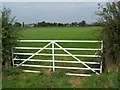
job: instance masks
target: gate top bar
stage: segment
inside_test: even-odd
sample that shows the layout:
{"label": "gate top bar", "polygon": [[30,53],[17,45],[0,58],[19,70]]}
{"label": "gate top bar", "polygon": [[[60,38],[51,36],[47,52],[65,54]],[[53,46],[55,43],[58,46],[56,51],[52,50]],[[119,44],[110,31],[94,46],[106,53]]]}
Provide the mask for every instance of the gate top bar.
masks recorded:
{"label": "gate top bar", "polygon": [[54,42],[52,41],[57,42],[89,42],[94,43],[98,42],[102,42],[104,41],[91,40],[16,40],[19,42]]}

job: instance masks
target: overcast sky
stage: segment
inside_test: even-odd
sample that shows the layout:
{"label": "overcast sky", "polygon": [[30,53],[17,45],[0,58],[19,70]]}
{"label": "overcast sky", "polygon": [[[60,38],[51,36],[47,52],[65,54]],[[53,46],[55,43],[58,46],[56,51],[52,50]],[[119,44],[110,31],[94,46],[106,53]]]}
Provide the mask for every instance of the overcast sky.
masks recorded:
{"label": "overcast sky", "polygon": [[97,17],[96,18],[95,11],[99,10],[98,9],[98,2],[6,2],[2,3],[3,8],[4,6],[11,9],[12,11],[12,16],[16,16],[16,19],[20,22],[31,23],[44,21],[51,22],[60,22],[65,23],[78,22],[84,20],[88,22],[88,23],[95,22]]}

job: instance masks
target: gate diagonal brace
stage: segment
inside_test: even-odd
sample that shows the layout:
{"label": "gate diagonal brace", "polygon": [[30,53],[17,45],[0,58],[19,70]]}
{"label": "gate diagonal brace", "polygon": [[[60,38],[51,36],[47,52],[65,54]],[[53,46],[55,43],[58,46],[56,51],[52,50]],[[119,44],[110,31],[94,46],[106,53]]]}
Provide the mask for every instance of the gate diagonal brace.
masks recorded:
{"label": "gate diagonal brace", "polygon": [[51,44],[51,42],[49,43],[43,47],[43,48],[39,50],[29,57],[19,64],[16,66],[19,67],[20,66],[27,61],[33,57],[37,54],[39,53]]}
{"label": "gate diagonal brace", "polygon": [[94,70],[89,66],[76,57],[73,55],[68,51],[61,46],[55,42],[55,46],[56,45],[60,48],[65,52],[67,53],[79,62],[81,63],[92,71],[98,75],[101,75],[99,73]]}

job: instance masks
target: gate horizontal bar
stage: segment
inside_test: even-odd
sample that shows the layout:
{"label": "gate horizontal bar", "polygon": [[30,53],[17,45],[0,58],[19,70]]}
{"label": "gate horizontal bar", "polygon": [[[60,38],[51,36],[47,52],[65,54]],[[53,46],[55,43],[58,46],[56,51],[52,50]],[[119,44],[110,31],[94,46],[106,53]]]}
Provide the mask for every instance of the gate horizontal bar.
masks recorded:
{"label": "gate horizontal bar", "polygon": [[88,74],[76,74],[70,73],[66,73],[66,75],[75,76],[92,76]]}
{"label": "gate horizontal bar", "polygon": [[[102,57],[99,55],[75,55],[73,56],[84,57]],[[33,55],[35,53],[14,53],[12,54],[19,55]],[[65,54],[54,54],[54,56],[69,56],[71,55]],[[48,56],[52,56],[52,54],[37,54],[35,55]]]}
{"label": "gate horizontal bar", "polygon": [[[85,68],[73,67],[67,67],[55,66],[54,68],[59,69],[76,69],[81,70],[79,69],[84,70],[91,70],[89,68]],[[37,67],[41,68],[39,67],[44,68],[53,68],[53,67],[54,66],[49,66],[37,65],[32,65],[26,64],[22,64],[21,66],[33,67]],[[98,68],[91,68],[94,70],[101,70]],[[13,65],[17,65],[19,64],[15,64]]]}
{"label": "gate horizontal bar", "polygon": [[[31,61],[35,62],[33,61],[42,62],[53,62],[52,60],[44,60],[34,59],[30,59],[27,61]],[[54,60],[54,62],[58,62],[63,63],[79,63],[81,62],[75,61],[64,61],[58,60]],[[101,64],[98,62],[85,62],[83,63],[90,64]],[[13,59],[13,60],[22,61],[26,59],[15,59],[17,58]]]}
{"label": "gate horizontal bar", "polygon": [[86,42],[91,43],[102,42],[104,41],[91,40],[16,40],[19,42],[52,42],[50,41],[59,42]]}
{"label": "gate horizontal bar", "polygon": [[40,71],[36,71],[30,70],[23,70],[23,72],[29,72],[36,73],[40,73]]}
{"label": "gate horizontal bar", "polygon": [[[102,50],[98,48],[99,49],[95,48],[65,48],[63,49],[70,50],[94,50],[92,51],[97,50]],[[15,49],[43,49],[40,47],[15,47]],[[63,50],[60,48],[54,48],[56,50]],[[44,48],[47,50],[51,50],[52,48]]]}

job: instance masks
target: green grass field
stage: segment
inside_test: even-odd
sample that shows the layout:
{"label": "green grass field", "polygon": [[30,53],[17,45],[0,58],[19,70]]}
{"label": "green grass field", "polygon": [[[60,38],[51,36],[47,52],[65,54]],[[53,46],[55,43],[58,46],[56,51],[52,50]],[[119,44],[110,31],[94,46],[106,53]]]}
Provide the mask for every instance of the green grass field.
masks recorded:
{"label": "green grass field", "polygon": [[[13,68],[5,69],[3,66],[3,80],[2,85],[3,83],[3,88],[117,88],[118,84],[117,80],[118,74],[114,72],[112,73],[104,73],[98,76],[97,75],[93,75],[90,77],[83,77],[67,76],[65,75],[66,71],[67,70],[59,70],[53,73],[51,69],[41,69],[37,68],[42,72],[40,74],[28,73],[23,73],[21,70],[21,68]],[[19,36],[19,39],[36,40],[36,39],[39,40],[100,40],[99,36],[100,34],[100,27],[48,27],[46,28],[25,28],[21,30],[18,32]],[[18,46],[37,46],[35,47],[42,46],[43,46],[47,43],[42,44],[34,43],[35,44],[25,43],[21,44],[18,44]],[[75,46],[78,47],[84,47],[88,46],[93,47],[98,47],[98,45],[94,44],[93,45],[87,44],[89,45],[83,44],[77,44],[76,42]],[[74,47],[72,42],[71,44],[61,44],[62,46],[67,47]],[[62,58],[56,57],[56,59],[71,60],[73,59],[66,57],[60,57]],[[75,53],[86,54],[86,52],[72,52],[70,53]],[[60,53],[63,51],[59,51],[55,53]],[[43,59],[48,59],[48,56],[47,58],[43,57]],[[50,51],[44,51],[48,53]],[[33,49],[32,52],[35,52]],[[34,57],[37,58],[41,58],[39,57]],[[26,50],[26,52],[30,52],[28,51]],[[88,52],[87,52],[88,54],[90,53]],[[39,63],[42,64],[44,63]],[[45,65],[47,65],[46,63]],[[66,65],[65,63],[64,65]],[[31,53],[31,50],[30,51]]]}
{"label": "green grass field", "polygon": [[95,40],[99,39],[99,31],[100,27],[51,27],[43,28],[45,27],[41,28],[43,27],[39,28],[31,28],[23,30],[20,32],[20,38],[18,39],[31,39],[46,40]]}
{"label": "green grass field", "polygon": [[[66,40],[99,40],[99,35],[100,27],[49,27],[45,28],[30,28],[20,31],[20,38],[18,39],[35,40],[63,40],[61,39]],[[100,43],[58,43],[63,47],[70,48],[74,47],[85,48],[100,48]],[[38,47],[42,47],[46,45],[48,43],[20,43],[19,46]],[[70,53],[78,55],[93,55],[97,52],[95,51],[69,51]],[[76,61],[75,59],[69,56],[70,57],[62,56],[56,56],[55,59],[56,60],[74,61]],[[83,61],[96,61],[100,62],[101,61],[100,58],[94,58],[80,57],[76,57]],[[60,66],[72,66],[84,67],[85,69],[85,66],[81,64],[73,64],[59,63],[55,63],[55,65]],[[37,65],[48,65],[52,66],[52,61],[51,63],[41,62],[31,62],[27,61],[26,63],[28,64]],[[52,60],[52,57],[48,56],[35,56],[31,59],[37,59],[48,60]],[[38,51],[36,50],[17,50],[17,52],[21,52],[34,53]],[[55,54],[67,54],[62,50],[55,50]],[[51,54],[51,50],[44,50],[40,53]],[[28,56],[19,55],[19,59],[20,58],[24,59],[28,57]],[[41,69],[33,68],[29,68],[31,70],[39,70]],[[94,66],[99,68],[99,65]],[[28,66],[23,69],[28,69]],[[50,45],[49,47],[51,47]],[[100,53],[99,51],[98,53]],[[67,71],[69,71],[68,69]],[[92,66],[93,68],[93,65]],[[71,70],[70,71],[71,73]]]}

